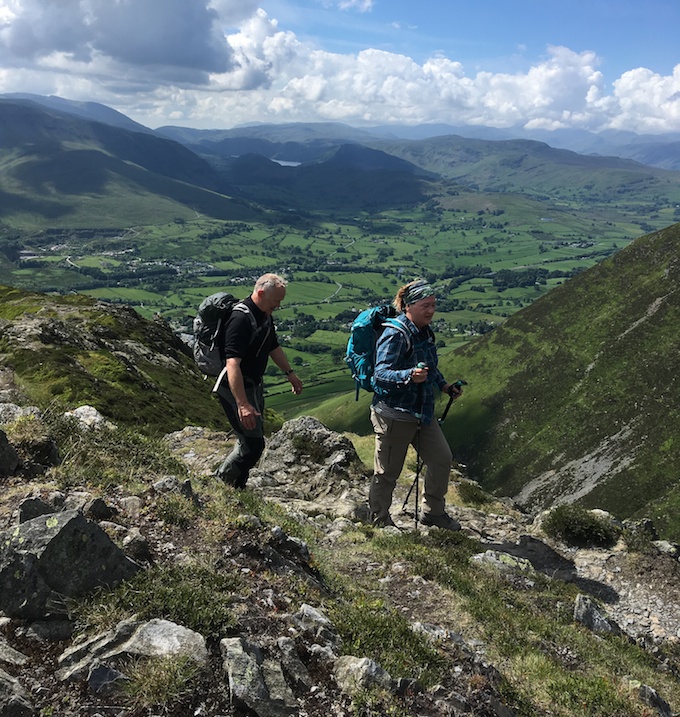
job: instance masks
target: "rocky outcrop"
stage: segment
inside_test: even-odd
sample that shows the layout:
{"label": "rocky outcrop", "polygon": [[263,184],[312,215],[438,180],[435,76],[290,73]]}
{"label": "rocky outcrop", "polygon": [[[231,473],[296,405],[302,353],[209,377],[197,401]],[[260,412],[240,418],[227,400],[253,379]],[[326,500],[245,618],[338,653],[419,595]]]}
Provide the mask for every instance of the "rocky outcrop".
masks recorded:
{"label": "rocky outcrop", "polygon": [[[94,496],[85,489],[35,490],[17,500],[11,524],[0,536],[0,608],[7,617],[0,626],[8,638],[0,643],[0,699],[0,715],[33,715],[39,713],[41,691],[68,692],[74,685],[91,704],[116,694],[130,679],[130,665],[139,660],[186,658],[194,664],[206,698],[194,714],[249,714],[264,717],[348,714],[353,700],[368,692],[397,695],[412,707],[412,714],[512,716],[503,699],[502,679],[485,655],[484,645],[461,630],[423,620],[423,602],[445,599],[434,582],[409,574],[407,564],[367,565],[366,570],[380,569],[394,605],[432,645],[456,655],[456,667],[446,684],[424,689],[412,675],[392,675],[372,656],[349,653],[322,604],[304,604],[296,610],[270,586],[290,576],[322,596],[330,594],[307,543],[278,525],[268,527],[246,511],[237,517],[219,556],[233,572],[253,581],[244,602],[234,595],[240,619],[233,629],[211,638],[160,615],[149,619],[129,618],[89,638],[72,642],[65,598],[86,595],[100,585],[112,585],[159,561],[188,567],[193,559],[167,538],[162,522],[147,521],[155,501],[185,499],[197,510],[202,510],[201,482],[230,447],[231,436],[192,427],[165,437],[169,446],[191,469],[195,482],[170,475],[155,480],[137,495]],[[459,506],[451,509],[469,537],[479,542],[480,552],[471,561],[477,570],[493,570],[499,578],[530,591],[538,579],[565,580],[577,584],[581,592],[573,607],[574,621],[598,633],[609,632],[652,644],[676,639],[675,612],[662,609],[674,605],[671,587],[659,606],[642,594],[625,574],[625,547],[579,552],[548,542],[537,521],[510,506],[504,515]],[[366,513],[367,473],[350,441],[308,416],[290,421],[269,440],[263,460],[253,472],[249,490],[298,517],[331,549],[342,544]],[[669,704],[651,687],[639,684],[640,700],[664,716]],[[45,645],[53,652],[54,668],[37,678],[29,674]],[[85,409],[72,415],[84,419],[83,431],[96,431],[103,423]],[[404,532],[414,530],[411,516],[396,515],[397,523]],[[669,548],[662,560],[678,562]],[[482,691],[470,691],[472,684],[485,684]]]}
{"label": "rocky outcrop", "polygon": [[185,656],[204,668],[208,661],[208,652],[204,638],[200,634],[167,620],[153,619],[147,622],[131,619],[119,623],[114,629],[93,637],[66,650],[58,659],[59,664],[58,679],[65,681],[88,680],[91,684],[93,680],[92,674],[96,672],[95,691],[100,691],[103,687],[105,673],[114,677],[113,682],[127,678],[119,669],[136,657],[161,658]]}
{"label": "rocky outcrop", "polygon": [[80,511],[64,511],[34,518],[0,534],[0,610],[9,617],[34,619],[68,614],[65,599],[80,597],[92,592],[96,587],[111,586],[131,576],[140,568],[120,550],[97,524],[87,520]]}

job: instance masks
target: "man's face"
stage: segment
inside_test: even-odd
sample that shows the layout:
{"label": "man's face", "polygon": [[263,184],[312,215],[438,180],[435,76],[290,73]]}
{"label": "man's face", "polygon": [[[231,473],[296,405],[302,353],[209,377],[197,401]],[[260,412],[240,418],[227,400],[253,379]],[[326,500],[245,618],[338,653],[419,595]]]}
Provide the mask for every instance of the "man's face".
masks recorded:
{"label": "man's face", "polygon": [[286,288],[281,286],[282,287],[272,287],[269,291],[261,293],[260,297],[259,308],[266,314],[270,315],[279,308],[286,294]]}
{"label": "man's face", "polygon": [[411,321],[420,329],[430,324],[433,318],[436,308],[436,296],[430,296],[407,306],[406,314]]}

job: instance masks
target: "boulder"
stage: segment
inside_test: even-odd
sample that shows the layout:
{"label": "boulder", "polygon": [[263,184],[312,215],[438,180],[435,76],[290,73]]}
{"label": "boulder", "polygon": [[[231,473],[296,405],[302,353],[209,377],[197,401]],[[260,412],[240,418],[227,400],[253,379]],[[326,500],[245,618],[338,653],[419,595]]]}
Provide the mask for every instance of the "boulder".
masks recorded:
{"label": "boulder", "polygon": [[303,416],[285,423],[283,427],[269,439],[259,465],[260,471],[255,471],[249,484],[258,489],[268,498],[275,500],[285,500],[288,505],[307,513],[327,513],[358,520],[366,498],[368,474],[351,441],[341,434],[330,430],[316,419],[309,416]]}
{"label": "boulder", "polygon": [[7,673],[0,669],[0,714],[4,717],[32,717],[38,713],[30,701],[30,697],[26,691],[17,680]]}
{"label": "boulder", "polygon": [[115,628],[69,648],[59,658],[60,668],[56,676],[62,681],[87,680],[91,690],[99,692],[115,689],[117,684],[127,679],[124,668],[132,660],[139,658],[167,658],[181,655],[189,658],[201,667],[207,665],[208,655],[205,639],[198,633],[168,620],[154,619],[144,622],[132,618],[120,622]]}
{"label": "boulder", "polygon": [[279,662],[265,658],[262,651],[258,646],[248,642],[240,637],[223,639],[220,643],[220,648],[223,659],[223,667],[228,676],[230,693],[233,701],[247,711],[251,711],[261,717],[292,717],[299,714],[299,705],[285,679]]}
{"label": "boulder", "polygon": [[0,610],[10,617],[29,619],[39,619],[48,615],[54,616],[66,614],[63,598],[82,597],[100,586],[111,586],[131,577],[140,567],[126,556],[98,525],[88,520],[79,511],[64,511],[34,518],[0,534]]}
{"label": "boulder", "polygon": [[334,676],[338,685],[345,694],[353,695],[360,691],[375,687],[389,691],[393,691],[395,686],[391,676],[379,665],[374,661],[366,657],[362,658],[347,655],[337,658],[334,669]]}
{"label": "boulder", "polygon": [[607,634],[622,635],[623,632],[616,622],[606,617],[597,607],[591,598],[580,593],[575,600],[574,615],[574,620],[582,624],[593,632],[601,634]]}

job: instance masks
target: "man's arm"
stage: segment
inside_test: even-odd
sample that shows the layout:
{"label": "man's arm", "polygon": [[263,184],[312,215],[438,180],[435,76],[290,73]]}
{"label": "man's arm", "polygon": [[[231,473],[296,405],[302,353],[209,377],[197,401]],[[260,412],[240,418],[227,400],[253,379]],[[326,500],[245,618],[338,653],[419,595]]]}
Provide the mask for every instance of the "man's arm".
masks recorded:
{"label": "man's arm", "polygon": [[229,388],[236,402],[238,411],[239,419],[243,427],[250,430],[255,428],[257,417],[261,415],[252,404],[249,403],[246,393],[243,377],[240,366],[242,358],[227,358],[226,365]]}
{"label": "man's arm", "polygon": [[301,393],[303,389],[302,382],[291,367],[286,356],[284,351],[281,346],[278,346],[269,353],[270,357],[286,376],[291,384],[291,391],[297,395]]}

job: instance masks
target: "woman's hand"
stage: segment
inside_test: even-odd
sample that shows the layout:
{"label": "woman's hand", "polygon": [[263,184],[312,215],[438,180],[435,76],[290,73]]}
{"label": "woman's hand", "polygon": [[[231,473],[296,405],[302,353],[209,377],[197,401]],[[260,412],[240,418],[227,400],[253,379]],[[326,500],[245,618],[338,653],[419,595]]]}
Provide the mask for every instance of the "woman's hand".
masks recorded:
{"label": "woman's hand", "polygon": [[419,365],[411,370],[411,379],[413,383],[418,384],[426,382],[428,377],[428,366],[423,366]]}

